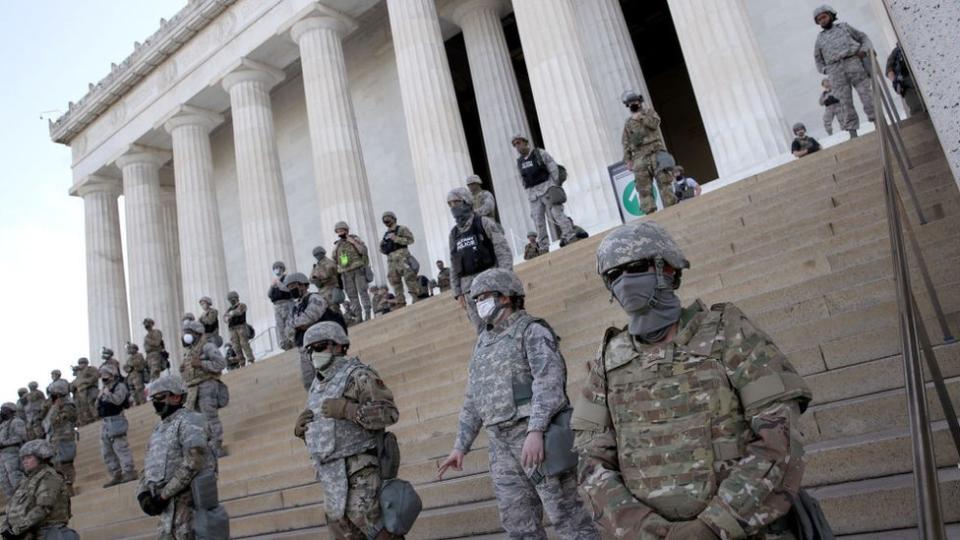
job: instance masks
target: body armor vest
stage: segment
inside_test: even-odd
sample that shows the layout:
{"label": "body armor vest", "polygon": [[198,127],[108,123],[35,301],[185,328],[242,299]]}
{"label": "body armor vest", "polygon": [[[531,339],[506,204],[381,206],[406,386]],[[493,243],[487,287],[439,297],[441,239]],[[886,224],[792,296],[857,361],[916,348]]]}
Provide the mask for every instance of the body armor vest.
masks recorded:
{"label": "body armor vest", "polygon": [[475,275],[496,265],[497,261],[492,241],[484,230],[481,216],[475,215],[469,228],[462,232],[456,227],[452,228],[450,241],[451,253],[451,264],[460,277]]}
{"label": "body armor vest", "polygon": [[[191,448],[199,446],[206,446],[206,441],[200,436],[205,433],[205,420],[202,414],[182,408],[166,419],[161,420],[154,429],[150,437],[144,463],[144,476],[149,485],[163,486],[169,481],[180,466],[187,451]],[[183,429],[184,423],[192,423],[200,429]],[[185,437],[197,437],[196,440],[184,440]]]}
{"label": "body armor vest", "polygon": [[24,421],[17,417],[14,417],[1,423],[0,426],[0,450],[12,449],[15,454],[20,445],[25,442],[23,438],[17,434],[13,424],[18,421],[22,426]]}
{"label": "body armor vest", "polygon": [[521,175],[523,186],[527,189],[543,183],[550,179],[550,172],[539,153],[539,149],[533,148],[528,155],[519,157],[517,161],[518,167]]}
{"label": "body armor vest", "polygon": [[334,399],[342,397],[350,377],[354,371],[365,366],[359,360],[341,356],[334,360],[335,364],[328,371],[333,375],[326,380],[314,379],[308,396],[307,407],[314,412],[314,421],[308,424],[305,439],[310,454],[320,464],[347,457],[375,448],[379,437],[379,433],[365,429],[355,422],[343,419],[336,419],[323,416],[321,412],[322,403],[328,399]]}
{"label": "body armor vest", "polygon": [[59,492],[49,507],[49,512],[35,525],[26,531],[22,538],[43,538],[43,529],[57,525],[66,525],[71,517],[70,504],[61,475],[49,464],[42,463],[34,473],[25,476],[17,490],[7,505],[7,521],[13,526],[22,526],[30,522],[28,514],[38,507],[37,495],[41,482],[57,482],[60,486]]}
{"label": "body armor vest", "polygon": [[[127,407],[109,402],[102,399],[98,399],[97,404],[97,410],[100,418],[104,418],[116,416],[122,414]],[[117,381],[110,387],[110,393],[114,392],[118,385],[123,384],[122,381]],[[130,402],[128,399],[126,403]]]}
{"label": "body armor vest", "polygon": [[[228,318],[228,326],[231,328],[244,325],[246,324],[246,312],[238,315],[232,316]],[[206,325],[205,327],[205,333],[206,331]]]}
{"label": "body armor vest", "polygon": [[181,372],[184,383],[189,387],[194,387],[208,380],[216,380],[220,378],[220,374],[207,371],[200,367],[193,367],[192,363],[193,359],[199,357],[202,361],[206,356],[204,349],[209,343],[212,347],[216,347],[212,343],[208,342],[207,336],[203,335],[194,344],[184,350],[183,359],[181,366]]}
{"label": "body armor vest", "polygon": [[[338,323],[346,332],[347,326],[346,321],[341,313],[330,308],[330,303],[323,314],[314,324],[319,322],[328,321]],[[302,298],[294,307],[294,315],[298,315],[306,309],[310,301],[310,297],[316,294],[311,292]],[[294,336],[294,343],[299,348],[303,348],[303,339],[307,329],[295,329]]]}
{"label": "body armor vest", "polygon": [[500,333],[483,332],[479,338],[468,368],[468,384],[484,426],[487,427],[514,420],[525,418],[530,415],[530,387],[534,378],[523,352],[523,335],[529,325],[539,320],[522,311],[514,322]]}

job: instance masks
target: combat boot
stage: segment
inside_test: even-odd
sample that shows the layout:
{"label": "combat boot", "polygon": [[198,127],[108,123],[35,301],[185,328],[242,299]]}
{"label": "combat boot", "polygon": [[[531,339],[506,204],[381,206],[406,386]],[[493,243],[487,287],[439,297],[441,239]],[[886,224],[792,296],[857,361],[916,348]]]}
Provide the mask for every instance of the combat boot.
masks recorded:
{"label": "combat boot", "polygon": [[851,139],[854,138],[858,137],[858,134],[856,129],[850,129],[852,130],[848,130],[848,132],[850,136]]}
{"label": "combat boot", "polygon": [[120,482],[121,484],[138,480],[138,475],[136,469],[127,473],[122,474]]}
{"label": "combat boot", "polygon": [[107,483],[103,484],[103,488],[109,488],[109,487],[123,483],[123,476],[118,473],[113,476]]}

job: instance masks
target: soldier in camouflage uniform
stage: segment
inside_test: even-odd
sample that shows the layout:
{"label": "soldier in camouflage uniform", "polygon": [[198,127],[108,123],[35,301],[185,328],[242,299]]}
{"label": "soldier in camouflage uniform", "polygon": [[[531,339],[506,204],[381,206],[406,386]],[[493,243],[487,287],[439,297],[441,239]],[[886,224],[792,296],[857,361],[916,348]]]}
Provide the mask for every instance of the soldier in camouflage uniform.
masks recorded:
{"label": "soldier in camouflage uniform", "polygon": [[441,293],[451,288],[450,268],[444,266],[444,262],[441,260],[436,260],[436,266],[438,270],[436,281]]}
{"label": "soldier in camouflage uniform", "polygon": [[337,323],[327,321],[311,326],[304,336],[303,345],[314,372],[305,409],[297,419],[294,434],[304,440],[315,467],[318,481],[323,486],[327,524],[334,538],[356,540],[401,538],[390,533],[383,527],[379,497],[381,478],[377,450],[382,431],[397,422],[399,415],[392,393],[374,370],[354,357],[346,356],[350,339]]}
{"label": "soldier in camouflage uniform", "polygon": [[303,345],[304,333],[312,326],[318,322],[328,320],[338,322],[345,330],[347,325],[343,316],[340,312],[332,310],[324,297],[317,293],[308,292],[309,283],[307,277],[299,272],[288,275],[285,284],[296,300],[289,317],[290,325],[288,331],[299,352],[299,365],[304,388],[309,391],[310,386],[315,375],[315,371],[310,362],[309,354]]}
{"label": "soldier in camouflage uniform", "polygon": [[101,435],[101,455],[111,478],[103,487],[108,487],[136,480],[137,475],[127,438],[128,424],[124,411],[129,405],[129,389],[119,376],[119,372],[111,365],[101,366],[99,371],[102,384],[102,389],[97,402],[97,413],[102,420]]}
{"label": "soldier in camouflage uniform", "polygon": [[450,233],[449,240],[451,267],[450,279],[454,297],[467,313],[478,334],[482,331],[484,324],[477,312],[476,303],[470,294],[471,284],[475,276],[488,269],[495,267],[508,270],[512,270],[512,253],[500,225],[491,219],[474,214],[471,192],[464,188],[455,188],[447,194],[447,203],[456,222]]}
{"label": "soldier in camouflage uniform", "polygon": [[519,279],[512,271],[495,268],[479,274],[473,282],[470,293],[478,303],[478,310],[486,325],[476,344],[469,366],[468,382],[453,451],[439,467],[439,478],[449,468],[461,471],[463,462],[481,428],[485,427],[488,435],[490,472],[499,509],[501,524],[511,538],[547,539],[542,522],[544,508],[555,530],[562,538],[584,540],[600,538],[577,492],[576,471],[572,468],[555,475],[543,476],[540,466],[544,461],[544,434],[554,417],[569,407],[566,391],[566,366],[559,350],[558,339],[548,324],[524,312],[524,289]]}
{"label": "soldier in camouflage uniform", "polygon": [[168,367],[168,362],[166,357],[167,353],[165,349],[162,332],[156,328],[153,319],[147,318],[143,320],[143,326],[146,332],[143,341],[143,349],[150,372],[149,377],[150,381],[156,380],[160,375],[162,371]]}
{"label": "soldier in camouflage uniform", "polygon": [[23,477],[18,451],[22,444],[28,441],[25,422],[17,416],[17,404],[7,402],[0,405],[0,488],[5,496],[9,498],[15,492]]}
{"label": "soldier in camouflage uniform", "polygon": [[[62,374],[60,370],[56,369],[51,371],[51,384],[54,383],[62,378]],[[46,390],[46,391],[49,397],[49,389],[50,385],[49,384]]]}
{"label": "soldier in camouflage uniform", "polygon": [[286,335],[285,331],[289,326],[289,318],[293,301],[290,293],[283,284],[286,277],[286,269],[285,264],[281,261],[276,261],[273,265],[272,270],[274,277],[268,292],[268,296],[274,307],[276,328],[281,348],[287,350],[293,347],[292,338]]}
{"label": "soldier in camouflage uniform", "polygon": [[122,372],[122,367],[117,359],[113,350],[105,346],[101,348],[101,362],[100,367],[106,365],[110,365],[116,368],[117,372],[120,373]]}
{"label": "soldier in camouflage uniform", "polygon": [[144,356],[139,352],[139,348],[136,344],[128,342],[126,346],[127,354],[127,359],[123,366],[123,372],[125,375],[125,381],[133,395],[134,402],[137,406],[146,402],[145,389],[149,376],[149,370]]}
{"label": "soldier in camouflage uniform", "polygon": [[219,328],[220,322],[219,313],[217,309],[213,307],[212,298],[205,296],[200,298],[198,302],[202,309],[202,312],[199,321],[204,327],[204,335],[208,340],[219,347],[224,343],[219,333]]}
{"label": "soldier in camouflage uniform", "polygon": [[360,320],[360,310],[363,309],[364,320],[369,320],[371,313],[370,299],[367,290],[369,283],[368,277],[373,276],[369,273],[369,255],[367,246],[357,235],[351,234],[349,226],[346,222],[340,221],[335,224],[335,232],[338,238],[334,246],[334,258],[345,294],[350,301],[351,310],[349,315],[354,318]]}
{"label": "soldier in camouflage uniform", "polygon": [[626,91],[621,98],[630,111],[630,115],[625,122],[622,138],[623,160],[627,167],[633,171],[635,176],[635,188],[638,195],[641,209],[648,215],[653,213],[658,209],[653,194],[653,181],[656,180],[661,202],[665,208],[675,204],[677,200],[672,189],[673,177],[669,169],[657,167],[657,153],[666,151],[660,127],[660,117],[652,108],[644,107],[644,97],[636,91]]}
{"label": "soldier in camouflage uniform", "polygon": [[226,362],[228,371],[232,371],[243,367],[241,358],[237,354],[230,343],[227,343],[224,347],[223,355]]}
{"label": "soldier in camouflage uniform", "polygon": [[550,195],[550,187],[560,186],[560,170],[558,164],[545,149],[533,147],[526,135],[516,134],[511,140],[511,144],[517,151],[519,155],[517,162],[519,173],[528,198],[533,222],[539,234],[538,240],[541,251],[545,252],[549,251],[549,238],[547,226],[548,221],[556,226],[559,230],[561,241],[564,245],[578,240],[578,232],[572,220],[565,214],[562,203],[556,202]]}
{"label": "soldier in camouflage uniform", "polygon": [[[247,318],[246,320],[247,308],[245,303],[240,302],[239,295],[236,291],[230,291],[227,296],[229,306],[223,318],[227,324],[230,338],[230,342],[234,350],[241,358],[241,365],[253,364],[256,361],[249,342]],[[215,346],[220,346],[215,342],[210,342]]]}
{"label": "soldier in camouflage uniform", "polygon": [[413,304],[417,302],[421,293],[421,289],[416,271],[411,265],[411,259],[415,260],[407,248],[415,242],[413,232],[405,226],[398,225],[396,214],[390,210],[382,215],[382,222],[387,228],[380,246],[380,252],[387,256],[388,268],[388,281],[392,287],[397,300],[395,308],[405,307],[406,303],[404,288],[404,282],[411,295]]}
{"label": "soldier in camouflage uniform", "polygon": [[628,327],[608,329],[574,412],[580,486],[606,538],[690,540],[729,539],[795,539],[785,517],[799,489],[804,465],[798,418],[811,397],[810,390],[775,344],[733,304],[721,303],[708,307],[698,300],[684,309],[675,293],[688,262],[666,230],[651,220],[625,225],[608,234],[597,251],[598,271],[607,287],[631,318]]}
{"label": "soldier in camouflage uniform", "polygon": [[43,437],[43,433],[42,422],[49,406],[47,402],[45,394],[39,390],[37,381],[32,381],[28,383],[28,392],[25,397],[24,413],[28,440],[38,439]]}
{"label": "soldier in camouflage uniform", "polygon": [[817,71],[828,76],[834,95],[840,101],[841,111],[839,121],[841,128],[848,131],[852,137],[856,137],[859,126],[859,118],[854,106],[852,90],[856,89],[869,122],[874,122],[874,107],[870,74],[863,62],[873,47],[869,37],[862,32],[845,23],[836,22],[837,12],[828,5],[823,5],[814,10],[814,21],[823,29],[817,36],[814,53]]}
{"label": "soldier in camouflage uniform", "polygon": [[[326,249],[320,245],[314,248],[312,253],[316,260],[310,276],[310,282],[315,285],[318,291],[327,301],[330,308],[336,311],[340,310],[339,304],[344,301],[345,297],[340,285],[338,266],[331,258],[327,257]],[[369,318],[370,307],[368,304],[367,318]]]}
{"label": "soldier in camouflage uniform", "polygon": [[824,112],[822,118],[824,127],[828,135],[833,135],[833,123],[834,119],[841,123],[841,116],[842,108],[839,100],[833,94],[829,78],[824,78],[822,82],[823,91],[819,100],[820,105],[824,107]]}
{"label": "soldier in camouflage uniform", "polygon": [[466,180],[466,185],[470,192],[472,197],[471,203],[475,214],[496,221],[496,203],[494,195],[489,191],[483,189],[481,178],[477,175],[471,175]]}
{"label": "soldier in camouflage uniform", "polygon": [[545,252],[541,250],[537,240],[537,234],[534,230],[527,233],[528,242],[525,246],[524,251],[524,260],[530,260],[544,254]]}
{"label": "soldier in camouflage uniform", "polygon": [[0,528],[3,539],[36,540],[53,537],[61,538],[56,532],[67,533],[65,529],[71,517],[70,495],[62,477],[51,464],[51,460],[54,456],[54,448],[45,440],[36,440],[24,444],[18,452],[25,472],[25,478],[7,504],[4,518]]}
{"label": "soldier in camouflage uniform", "polygon": [[79,358],[78,365],[74,370],[75,377],[71,384],[71,389],[74,395],[74,401],[78,410],[78,421],[81,426],[88,424],[96,420],[96,404],[99,391],[98,387],[99,375],[97,368],[90,366],[87,358]]}
{"label": "soldier in camouflage uniform", "polygon": [[51,402],[51,406],[43,422],[43,426],[46,440],[54,447],[53,465],[64,477],[69,496],[73,495],[73,486],[75,479],[74,459],[76,454],[76,445],[77,409],[69,396],[69,384],[64,380],[59,380],[51,384],[49,388]]}
{"label": "soldier in camouflage uniform", "polygon": [[158,538],[166,540],[189,540],[195,538],[194,519],[194,504],[191,483],[199,473],[216,470],[216,457],[211,445],[207,423],[203,415],[185,406],[189,392],[185,383],[178,374],[167,374],[149,385],[149,397],[160,420],[148,440],[143,471],[137,489],[137,499],[145,514],[159,517]]}
{"label": "soldier in camouflage uniform", "polygon": [[203,326],[197,322],[188,322],[183,325],[182,341],[185,348],[180,368],[181,376],[188,389],[185,407],[203,414],[209,426],[212,447],[216,456],[221,457],[226,455],[222,447],[223,427],[219,417],[219,408],[226,405],[228,388],[220,379],[221,373],[226,367],[226,361],[215,344],[206,340],[204,336]]}

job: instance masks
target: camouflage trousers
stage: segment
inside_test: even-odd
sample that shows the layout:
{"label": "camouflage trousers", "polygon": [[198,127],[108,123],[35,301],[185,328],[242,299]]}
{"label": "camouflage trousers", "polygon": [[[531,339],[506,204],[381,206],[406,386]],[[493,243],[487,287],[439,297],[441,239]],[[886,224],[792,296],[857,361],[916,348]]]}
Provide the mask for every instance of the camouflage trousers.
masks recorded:
{"label": "camouflage trousers", "polygon": [[345,513],[340,519],[332,519],[327,515],[327,523],[331,537],[337,540],[366,540],[375,538],[383,527],[379,495],[381,483],[379,469],[374,455],[362,454],[348,457],[346,463],[348,477]]}
{"label": "camouflage trousers", "polygon": [[[371,303],[368,290],[369,283],[366,278],[366,267],[360,267],[340,274],[344,290],[344,294],[350,301],[350,316],[357,321],[370,319],[371,311]],[[360,318],[361,312],[361,306],[363,311],[363,319]]]}
{"label": "camouflage trousers", "polygon": [[527,421],[523,420],[513,425],[503,428],[488,428],[490,472],[499,510],[501,523],[510,538],[529,540],[545,540],[547,536],[542,523],[544,508],[559,537],[569,540],[599,540],[600,536],[592,523],[592,519],[577,491],[576,473],[572,470],[560,475],[543,478],[539,483],[534,484],[529,477],[529,472],[521,465],[521,451],[527,432]]}
{"label": "camouflage trousers", "polygon": [[21,467],[21,462],[19,456],[19,450],[16,446],[0,451],[0,489],[8,500],[13,495],[24,477]]}
{"label": "camouflage trousers", "polygon": [[40,411],[27,411],[25,423],[27,440],[39,439],[44,437],[44,431],[42,425],[43,418],[40,415]]}
{"label": "camouflage trousers", "polygon": [[468,319],[475,328],[478,334],[480,334],[485,326],[477,311],[476,302],[469,293],[472,282],[475,275],[468,276],[460,277],[460,286],[461,294],[464,295]]}
{"label": "camouflage trousers", "polygon": [[255,360],[247,335],[247,329],[246,325],[240,325],[229,328],[230,341],[235,352],[240,360],[241,365],[253,364]]}
{"label": "camouflage trousers", "polygon": [[833,122],[835,118],[838,123],[842,123],[841,116],[841,106],[838,102],[832,105],[825,106],[823,116],[823,125],[828,135],[833,135]]}
{"label": "camouflage trousers", "polygon": [[127,434],[117,435],[110,435],[105,423],[101,430],[100,447],[101,445],[101,456],[104,462],[108,472],[112,477],[116,477],[122,474],[131,474],[135,472],[135,467],[131,450],[128,443]]}
{"label": "camouflage trousers", "polygon": [[657,187],[664,208],[677,204],[677,200],[672,187],[673,177],[670,170],[664,170],[659,173],[655,173],[655,166],[651,161],[655,156],[636,161],[634,172],[635,176],[635,188],[638,196],[641,209],[646,216],[657,211],[656,201],[653,194],[653,182],[656,177]]}
{"label": "camouflage trousers", "polygon": [[[274,303],[275,325],[278,337],[280,347],[284,350],[288,350],[294,347],[293,336],[288,334],[289,321],[291,314],[292,300],[281,300]],[[238,350],[237,355],[241,354]]]}
{"label": "camouflage trousers", "polygon": [[304,387],[308,392],[316,375],[316,370],[313,366],[310,355],[305,348],[301,347],[299,350],[299,363],[302,382]]}
{"label": "camouflage trousers", "polygon": [[127,375],[125,381],[129,388],[134,401],[136,405],[140,405],[146,402],[145,387],[145,382],[141,372],[134,371]]}
{"label": "camouflage trousers", "polygon": [[193,525],[193,511],[192,507],[193,501],[191,489],[187,489],[173,497],[168,505],[160,516],[160,521],[158,529],[158,540],[195,540],[196,536]]}
{"label": "camouflage trousers", "polygon": [[874,108],[871,78],[864,68],[860,59],[856,57],[851,57],[830,65],[826,69],[831,85],[834,96],[840,101],[841,110],[839,120],[841,128],[845,130],[854,130],[859,128],[860,122],[853,100],[853,88],[857,91],[867,117],[871,123],[874,119]]}
{"label": "camouflage trousers", "polygon": [[548,252],[550,242],[548,232],[547,221],[554,224],[558,227],[561,239],[569,242],[575,240],[575,231],[572,219],[565,214],[562,204],[553,204],[547,201],[545,193],[530,201],[531,217],[537,229],[538,235],[538,246],[543,253]]}
{"label": "camouflage trousers", "polygon": [[91,423],[96,420],[95,407],[98,394],[98,388],[94,386],[77,391],[74,395],[74,399],[77,410],[78,424],[82,426]]}
{"label": "camouflage trousers", "polygon": [[159,352],[151,352],[146,354],[145,358],[147,362],[149,371],[149,383],[159,378],[163,370],[164,361],[163,360],[162,353],[158,351]]}
{"label": "camouflage trousers", "polygon": [[397,302],[396,307],[401,307],[406,305],[404,289],[404,282],[411,295],[414,303],[418,302],[418,296],[420,292],[420,286],[417,275],[410,266],[408,259],[410,255],[408,249],[400,249],[393,252],[388,255],[388,281],[393,289]]}
{"label": "camouflage trousers", "polygon": [[219,416],[219,402],[220,382],[216,380],[208,380],[198,384],[196,390],[192,389],[188,396],[189,400],[186,405],[188,409],[202,413],[206,419],[209,429],[212,446],[217,455],[220,455],[222,448],[223,426]]}

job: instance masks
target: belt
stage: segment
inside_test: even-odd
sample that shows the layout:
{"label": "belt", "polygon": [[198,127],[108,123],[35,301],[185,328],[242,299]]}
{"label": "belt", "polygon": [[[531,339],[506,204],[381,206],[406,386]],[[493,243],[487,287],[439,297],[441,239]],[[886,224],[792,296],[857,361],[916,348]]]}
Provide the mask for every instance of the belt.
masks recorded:
{"label": "belt", "polygon": [[21,445],[21,443],[15,443],[17,444],[1,445],[0,446],[0,450],[4,450],[10,448],[19,448]]}

